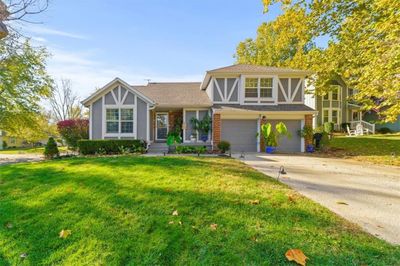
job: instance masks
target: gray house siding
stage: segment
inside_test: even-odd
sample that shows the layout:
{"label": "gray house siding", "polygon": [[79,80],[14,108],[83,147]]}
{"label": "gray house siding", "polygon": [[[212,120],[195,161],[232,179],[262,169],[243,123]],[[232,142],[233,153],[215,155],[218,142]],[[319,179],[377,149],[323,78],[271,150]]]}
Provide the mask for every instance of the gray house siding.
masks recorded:
{"label": "gray house siding", "polygon": [[234,103],[238,103],[239,99],[239,79],[237,78],[215,78],[213,82],[213,94],[214,96],[213,101],[215,102]]}
{"label": "gray house siding", "polygon": [[102,119],[102,113],[103,109],[102,98],[99,99],[93,103],[92,108],[92,112],[91,116],[92,120],[91,128],[92,132],[92,139],[101,139],[102,137],[102,124],[103,126]]}
{"label": "gray house siding", "polygon": [[147,139],[147,135],[148,125],[147,127],[148,119],[148,112],[147,107],[147,103],[142,100],[139,98],[137,98],[137,138],[140,139],[146,140]]}

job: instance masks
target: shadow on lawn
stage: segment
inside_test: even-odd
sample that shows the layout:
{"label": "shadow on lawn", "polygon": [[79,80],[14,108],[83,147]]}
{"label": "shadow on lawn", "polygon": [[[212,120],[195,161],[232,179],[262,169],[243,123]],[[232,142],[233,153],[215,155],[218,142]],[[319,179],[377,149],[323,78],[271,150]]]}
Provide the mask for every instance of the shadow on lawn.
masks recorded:
{"label": "shadow on lawn", "polygon": [[[257,191],[262,198],[260,205],[251,205],[248,201],[254,199],[237,192],[203,191],[195,185],[188,188],[174,188],[173,184],[151,184],[132,178],[132,184],[125,184],[131,177],[126,175],[126,169],[132,169],[133,176],[137,165],[142,170],[165,167],[165,174],[175,173],[177,168],[189,175],[197,173],[193,168],[202,167],[212,175],[225,170],[231,175],[243,175],[250,172],[256,183],[276,186],[276,182],[232,160],[218,160],[210,166],[211,159],[167,158],[120,157],[115,159],[97,158],[89,161],[81,159],[65,160],[62,168],[49,163],[41,167],[27,170],[20,174],[27,165],[15,165],[8,168],[2,179],[0,199],[0,224],[10,222],[15,226],[10,229],[0,228],[0,238],[6,247],[1,251],[0,262],[6,264],[20,264],[19,253],[28,252],[27,264],[89,263],[101,263],[121,265],[130,264],[161,264],[165,265],[186,264],[261,264],[286,265],[284,254],[288,248],[302,248],[313,264],[333,265],[368,264],[372,265],[380,259],[388,259],[384,263],[394,264],[400,255],[393,256],[394,249],[378,240],[372,239],[349,224],[334,216],[327,210],[302,198],[296,203],[288,202],[285,189],[274,191],[279,197],[269,197],[270,191]],[[111,171],[125,171],[125,175],[115,179],[91,172],[75,172],[69,167],[89,164],[107,168]],[[72,235],[66,239],[57,238],[61,229],[72,229]],[[209,229],[212,223],[219,224],[216,232]],[[170,215],[176,208],[179,212],[179,216]]]}

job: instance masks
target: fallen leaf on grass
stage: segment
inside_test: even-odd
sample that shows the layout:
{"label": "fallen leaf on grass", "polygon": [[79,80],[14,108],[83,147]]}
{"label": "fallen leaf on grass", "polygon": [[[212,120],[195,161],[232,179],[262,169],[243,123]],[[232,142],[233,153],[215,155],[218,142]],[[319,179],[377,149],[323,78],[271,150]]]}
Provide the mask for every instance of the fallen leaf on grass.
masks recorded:
{"label": "fallen leaf on grass", "polygon": [[9,229],[13,228],[13,224],[9,222],[8,221],[5,225],[6,228]]}
{"label": "fallen leaf on grass", "polygon": [[170,221],[169,224],[174,224],[174,221]]}
{"label": "fallen leaf on grass", "polygon": [[28,256],[27,253],[22,253],[21,255],[20,253],[20,258],[23,259],[24,259]]}
{"label": "fallen leaf on grass", "polygon": [[174,216],[178,216],[178,211],[176,210],[174,210],[172,214]]}
{"label": "fallen leaf on grass", "polygon": [[210,225],[211,230],[215,231],[216,230],[218,225],[213,223],[213,224]]}
{"label": "fallen leaf on grass", "polygon": [[347,205],[349,204],[343,201],[338,201],[335,203],[342,205]]}
{"label": "fallen leaf on grass", "polygon": [[180,225],[182,225],[182,222],[180,221],[177,223]]}
{"label": "fallen leaf on grass", "polygon": [[64,230],[64,229],[59,233],[59,237],[61,238],[65,238],[64,239],[68,237],[70,234],[71,236],[71,230]]}
{"label": "fallen leaf on grass", "polygon": [[249,203],[253,205],[257,205],[260,204],[260,200],[250,200]]}
{"label": "fallen leaf on grass", "polygon": [[288,196],[288,200],[293,203],[295,203],[297,198],[296,197],[295,195],[291,194],[289,195]]}
{"label": "fallen leaf on grass", "polygon": [[285,254],[286,258],[290,261],[294,261],[298,264],[304,266],[306,265],[306,259],[308,259],[300,249],[289,249]]}

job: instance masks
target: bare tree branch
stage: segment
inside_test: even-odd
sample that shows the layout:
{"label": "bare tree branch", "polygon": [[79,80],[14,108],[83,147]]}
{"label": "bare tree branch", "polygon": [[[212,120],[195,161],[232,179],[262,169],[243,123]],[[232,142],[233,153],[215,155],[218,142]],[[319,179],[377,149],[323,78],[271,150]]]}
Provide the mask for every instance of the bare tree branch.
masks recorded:
{"label": "bare tree branch", "polygon": [[83,109],[78,96],[74,94],[71,88],[71,80],[64,79],[54,88],[53,93],[49,100],[52,110],[52,114],[53,118],[57,121],[61,121],[71,119],[83,118]]}

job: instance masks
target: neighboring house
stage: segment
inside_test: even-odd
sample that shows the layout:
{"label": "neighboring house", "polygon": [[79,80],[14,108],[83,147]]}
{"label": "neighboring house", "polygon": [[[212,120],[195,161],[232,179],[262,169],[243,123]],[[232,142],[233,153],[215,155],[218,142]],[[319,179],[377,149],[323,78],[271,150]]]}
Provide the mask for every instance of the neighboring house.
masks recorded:
{"label": "neighboring house", "polygon": [[8,134],[4,131],[0,130],[0,150],[7,148],[3,146],[5,142],[8,148],[15,147],[23,147],[27,144],[26,143],[23,139],[7,135]]}
{"label": "neighboring house", "polygon": [[365,111],[362,111],[360,106],[353,102],[347,99],[355,92],[343,84],[338,85],[332,85],[332,90],[324,95],[316,95],[314,87],[307,87],[307,92],[305,98],[305,104],[310,107],[318,111],[318,115],[314,117],[313,126],[317,127],[322,125],[326,122],[330,122],[334,123],[335,130],[342,130],[342,123],[349,123],[351,129],[354,129],[358,123],[361,123],[364,127],[368,129],[373,133],[375,133],[375,125],[364,119]]}
{"label": "neighboring house", "polygon": [[[284,138],[280,141],[279,150],[285,152],[303,152],[305,145],[304,141],[297,132],[306,124],[311,126],[313,117],[317,112],[304,104],[304,80],[312,72],[300,70],[249,65],[234,65],[226,67],[207,71],[202,83],[191,82],[183,83],[150,83],[145,86],[139,86],[129,85],[118,77],[102,88],[98,90],[82,102],[90,111],[90,139],[128,139],[133,138],[146,140],[151,146],[155,143],[165,143],[169,131],[178,119],[182,119],[183,137],[184,143],[196,145],[208,145],[216,149],[216,145],[222,140],[230,141],[232,151],[239,152],[256,152],[263,149],[263,141],[259,134],[261,124],[268,122],[275,124],[281,121],[285,123],[291,133],[291,138]],[[194,130],[190,121],[192,117],[201,119],[208,114],[212,119],[212,130],[206,143],[202,142]]]}

